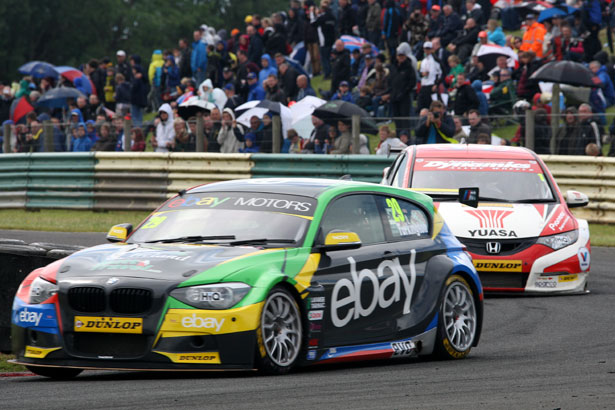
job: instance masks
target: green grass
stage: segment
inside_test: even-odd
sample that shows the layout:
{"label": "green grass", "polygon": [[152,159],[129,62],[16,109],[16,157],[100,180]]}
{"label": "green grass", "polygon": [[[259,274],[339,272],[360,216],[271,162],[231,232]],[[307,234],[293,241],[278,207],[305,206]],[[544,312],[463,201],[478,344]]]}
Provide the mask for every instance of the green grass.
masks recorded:
{"label": "green grass", "polygon": [[615,246],[615,226],[611,225],[606,225],[589,223],[591,246],[606,246],[611,247]]}
{"label": "green grass", "polygon": [[36,212],[14,209],[16,210],[0,210],[0,229],[13,229],[47,231],[76,232],[107,232],[111,226],[121,223],[132,223],[134,227],[147,216],[150,212],[138,211],[129,211],[97,212],[82,210],[43,210]]}
{"label": "green grass", "polygon": [[16,358],[12,355],[9,355],[0,353],[0,373],[3,372],[24,372],[28,370],[23,366],[14,364],[8,362],[8,360]]}

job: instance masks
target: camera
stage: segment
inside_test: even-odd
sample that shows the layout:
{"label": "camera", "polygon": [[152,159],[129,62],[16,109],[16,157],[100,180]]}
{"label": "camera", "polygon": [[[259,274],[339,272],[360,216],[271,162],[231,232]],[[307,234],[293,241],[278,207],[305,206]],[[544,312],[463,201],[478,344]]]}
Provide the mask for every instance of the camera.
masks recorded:
{"label": "camera", "polygon": [[436,119],[438,119],[440,116],[440,112],[431,112],[433,113],[433,117]]}

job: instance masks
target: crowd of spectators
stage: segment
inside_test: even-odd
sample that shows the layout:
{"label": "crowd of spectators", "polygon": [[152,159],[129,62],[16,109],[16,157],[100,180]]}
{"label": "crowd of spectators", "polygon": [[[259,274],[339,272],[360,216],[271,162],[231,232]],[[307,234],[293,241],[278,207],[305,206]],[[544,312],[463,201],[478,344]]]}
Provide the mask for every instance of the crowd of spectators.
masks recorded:
{"label": "crowd of spectators", "polygon": [[[94,87],[87,97],[68,101],[68,109],[46,109],[35,104],[42,94],[56,86],[71,86],[85,90],[77,80],[73,83],[62,77],[37,79],[26,76],[19,83],[1,85],[0,120],[12,125],[15,138],[14,152],[42,151],[41,137],[43,121],[53,121],[55,151],[124,150],[124,132],[130,132],[132,151],[144,151],[149,143],[156,152],[196,150],[196,119],[178,116],[178,105],[195,97],[214,105],[203,119],[204,148],[209,152],[260,152],[351,153],[350,120],[342,117],[331,122],[312,117],[313,130],[306,136],[291,128],[285,130],[281,147],[273,147],[271,112],[250,118],[249,126],[238,124],[235,109],[245,102],[264,99],[289,105],[311,95],[356,104],[380,121],[393,119],[377,131],[381,142],[370,150],[380,153],[414,143],[491,143],[491,115],[511,116],[516,108],[536,110],[536,152],[551,153],[550,105],[531,75],[548,61],[571,60],[587,64],[596,77],[587,103],[565,107],[564,124],[556,131],[556,154],[586,154],[601,148],[606,108],[615,104],[615,68],[597,35],[610,17],[610,5],[600,0],[567,0],[554,5],[568,11],[539,22],[537,12],[523,12],[511,2],[505,9],[494,8],[490,0],[322,0],[318,5],[312,0],[290,0],[288,10],[264,17],[254,13],[245,17],[245,27],[219,30],[204,25],[193,31],[191,40],[180,38],[175,48],[153,52],[148,66],[139,55],[118,51],[114,58],[91,59],[80,68]],[[502,47],[513,54],[498,57],[493,68],[478,56],[482,46]],[[523,35],[505,35],[500,23],[511,25],[523,23]],[[342,36],[360,37],[367,40],[350,51]],[[315,90],[312,81],[317,75],[330,80],[330,88]],[[523,121],[512,143],[524,144]],[[157,113],[153,122],[142,121],[146,112]],[[123,130],[124,118],[131,118],[133,129]],[[367,138],[361,137],[361,150],[369,152]]]}

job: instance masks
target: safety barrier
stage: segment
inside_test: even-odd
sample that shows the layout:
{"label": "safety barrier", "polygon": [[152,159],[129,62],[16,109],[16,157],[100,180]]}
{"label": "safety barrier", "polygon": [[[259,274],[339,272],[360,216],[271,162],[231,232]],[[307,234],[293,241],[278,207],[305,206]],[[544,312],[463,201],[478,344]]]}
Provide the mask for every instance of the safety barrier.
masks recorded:
{"label": "safety barrier", "polygon": [[[95,152],[97,153],[61,153],[5,154],[0,156],[0,208],[54,208],[116,210],[152,210],[163,201],[179,191],[196,185],[232,179],[274,177],[304,177],[337,178],[347,174],[360,181],[380,182],[383,168],[392,164],[393,157],[369,155],[316,155],[256,154]],[[549,156],[543,158],[563,191],[571,189],[586,193],[590,199],[588,207],[573,209],[574,214],[594,222],[615,224],[615,158],[601,158],[578,156]]]}

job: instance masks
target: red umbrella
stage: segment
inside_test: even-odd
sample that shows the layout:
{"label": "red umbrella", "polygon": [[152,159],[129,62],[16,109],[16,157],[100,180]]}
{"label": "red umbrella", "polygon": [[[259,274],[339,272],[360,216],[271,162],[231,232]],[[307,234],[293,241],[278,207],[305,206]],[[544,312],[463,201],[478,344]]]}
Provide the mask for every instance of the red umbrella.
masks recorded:
{"label": "red umbrella", "polygon": [[30,112],[34,111],[34,107],[33,107],[25,96],[22,96],[16,104],[13,111],[11,115],[13,121],[16,123],[22,118]]}
{"label": "red umbrella", "polygon": [[75,80],[80,78],[82,87],[81,91],[87,94],[96,94],[96,89],[93,83],[90,78],[86,76],[83,72],[75,68],[68,66],[56,66],[55,69],[59,72],[61,76],[67,79],[77,86],[77,84],[75,84]]}

